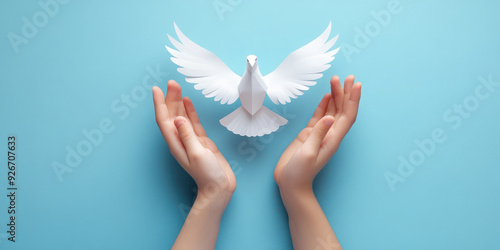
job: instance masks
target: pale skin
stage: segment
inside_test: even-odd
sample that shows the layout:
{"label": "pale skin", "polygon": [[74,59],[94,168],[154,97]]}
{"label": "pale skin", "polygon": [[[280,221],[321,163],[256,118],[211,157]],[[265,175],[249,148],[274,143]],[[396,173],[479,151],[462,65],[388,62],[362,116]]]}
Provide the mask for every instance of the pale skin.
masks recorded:
{"label": "pale skin", "polygon": [[153,87],[153,92],[156,120],[162,134],[169,147],[171,153],[179,163],[195,181],[198,188],[198,194],[172,249],[214,249],[216,243],[221,217],[236,187],[236,179],[228,163],[215,144],[207,136],[200,122],[191,100],[187,97],[182,98],[182,93],[179,84],[171,80],[168,84],[166,98],[159,87]]}
{"label": "pale skin", "polygon": [[358,110],[361,93],[361,83],[354,83],[354,76],[350,75],[344,80],[344,90],[337,75],[331,78],[331,93],[326,94],[320,102],[306,128],[304,128],[286,149],[282,155],[275,169],[274,178],[279,187],[283,203],[287,211],[289,219],[289,226],[294,249],[342,249],[333,231],[313,192],[312,185],[315,177],[330,159],[339,147],[340,143],[355,122]]}
{"label": "pale skin", "polygon": [[[294,249],[342,249],[327,219],[313,193],[312,184],[315,177],[337,150],[341,141],[353,124],[357,115],[361,91],[361,83],[354,84],[354,76],[347,76],[343,89],[337,76],[331,78],[331,92],[324,96],[307,126],[287,148],[279,160],[274,173],[275,180],[279,187],[281,196],[289,217],[290,228]],[[172,79],[168,84],[166,98],[159,87],[153,87],[153,92],[156,120],[162,134],[169,147],[171,153],[179,163],[194,179],[198,188],[198,194],[191,210],[174,244],[172,249],[214,249],[223,213],[236,187],[236,179],[228,163],[216,146],[207,136],[190,99],[182,96],[181,87]]]}

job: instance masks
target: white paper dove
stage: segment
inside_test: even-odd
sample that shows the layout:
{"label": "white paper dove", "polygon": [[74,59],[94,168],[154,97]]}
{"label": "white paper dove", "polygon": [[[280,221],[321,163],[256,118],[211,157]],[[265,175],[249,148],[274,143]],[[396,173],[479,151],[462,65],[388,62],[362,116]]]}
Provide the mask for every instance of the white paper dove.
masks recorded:
{"label": "white paper dove", "polygon": [[207,98],[211,98],[224,104],[233,104],[239,97],[242,106],[221,119],[220,123],[235,134],[251,137],[269,134],[277,130],[281,126],[287,123],[287,120],[264,106],[263,105],[266,94],[276,104],[285,104],[301,95],[312,86],[316,84],[316,80],[323,76],[322,72],[330,67],[330,63],[339,49],[330,50],[337,40],[338,35],[330,40],[331,21],[327,28],[319,37],[288,55],[282,63],[272,72],[263,77],[258,66],[257,58],[254,54],[247,56],[247,66],[243,76],[237,75],[214,54],[198,45],[186,37],[174,23],[175,30],[179,41],[168,35],[169,40],[177,50],[164,46],[172,56],[171,60],[179,66],[178,72],[186,76],[186,81],[194,84],[195,90],[202,90],[203,95]]}

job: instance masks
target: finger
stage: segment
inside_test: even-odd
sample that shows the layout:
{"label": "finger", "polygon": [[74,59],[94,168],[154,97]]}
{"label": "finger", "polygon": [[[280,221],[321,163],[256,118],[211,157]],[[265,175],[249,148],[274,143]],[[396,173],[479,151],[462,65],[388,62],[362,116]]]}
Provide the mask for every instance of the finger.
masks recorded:
{"label": "finger", "polygon": [[317,154],[324,138],[333,124],[334,122],[334,117],[329,115],[324,117],[319,121],[317,122],[313,129],[311,133],[305,142],[302,148],[308,152],[314,154],[318,155]]}
{"label": "finger", "polygon": [[355,77],[352,75],[350,75],[345,79],[344,84],[344,90],[343,107],[343,112],[345,111],[347,102],[348,102],[350,98],[350,94],[351,92],[352,86],[354,82]]}
{"label": "finger", "polygon": [[184,106],[182,100],[182,93],[181,88],[179,84],[173,80],[169,80],[167,84],[167,93],[165,101],[169,111],[170,111],[170,118],[174,118],[177,116],[182,116],[187,117],[186,114]]}
{"label": "finger", "polygon": [[359,103],[361,95],[361,90],[362,84],[361,82],[357,82],[357,83],[353,85],[351,92],[350,100],[355,102]]}
{"label": "finger", "polygon": [[184,97],[183,102],[184,100],[184,104],[187,114],[187,115],[193,126],[195,133],[199,136],[206,136],[206,133],[203,127],[200,122],[199,118],[192,102],[189,97]]}
{"label": "finger", "polygon": [[169,80],[167,84],[167,92],[165,100],[168,110],[170,110],[170,117],[172,118],[176,118],[174,117],[178,116],[178,111],[176,99],[177,93],[178,92],[180,88],[178,88],[179,85],[173,80]]}
{"label": "finger", "polygon": [[188,159],[184,147],[181,142],[178,136],[175,128],[173,124],[169,119],[168,109],[166,104],[162,90],[158,87],[156,85],[153,89],[153,96],[155,111],[156,120],[160,130],[164,138],[165,139],[172,154],[181,165],[188,164]]}
{"label": "finger", "polygon": [[359,82],[353,85],[350,98],[347,104],[346,111],[345,115],[346,115],[351,125],[355,122],[358,112],[360,99],[361,95],[361,90],[362,84]]}
{"label": "finger", "polygon": [[352,86],[351,96],[346,106],[346,112],[335,122],[336,124],[335,129],[330,130],[325,137],[325,143],[323,149],[319,154],[319,158],[328,161],[338,148],[342,140],[348,132],[354,123],[356,119],[358,111],[360,98],[361,94],[361,83],[359,82]]}
{"label": "finger", "polygon": [[182,91],[181,86],[177,83],[175,84],[177,84],[176,88],[177,88],[175,99],[175,101],[177,105],[177,114],[180,116],[184,116],[186,119],[187,117],[187,115],[185,109],[184,102],[183,104]]}
{"label": "finger", "polygon": [[336,113],[335,114],[339,113],[343,111],[343,95],[344,95],[342,87],[340,83],[340,80],[338,76],[334,76],[331,81],[331,89],[332,95],[333,101],[334,99]]}
{"label": "finger", "polygon": [[157,123],[165,121],[168,119],[168,110],[167,106],[165,102],[164,95],[162,91],[159,87],[155,86],[152,88],[155,113]]}
{"label": "finger", "polygon": [[331,99],[331,95],[328,93],[324,95],[324,96],[320,102],[308,124],[307,127],[312,127],[324,116],[328,106],[329,100]]}
{"label": "finger", "polygon": [[195,155],[199,155],[200,152],[203,152],[204,148],[198,140],[195,134],[191,124],[185,117],[179,116],[174,119],[174,123],[177,129],[180,138],[182,142],[182,143],[186,149],[187,154],[190,159]]}
{"label": "finger", "polygon": [[334,116],[336,112],[335,107],[335,103],[332,97],[333,97],[330,93],[330,97],[331,97],[328,103],[327,109],[325,113],[325,115],[329,115]]}

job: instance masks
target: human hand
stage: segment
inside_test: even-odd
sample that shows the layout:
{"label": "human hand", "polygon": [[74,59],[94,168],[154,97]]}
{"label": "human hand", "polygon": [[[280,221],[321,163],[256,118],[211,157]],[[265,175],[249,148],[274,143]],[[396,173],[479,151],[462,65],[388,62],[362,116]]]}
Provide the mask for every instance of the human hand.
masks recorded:
{"label": "human hand", "polygon": [[306,128],[302,130],[287,148],[282,155],[275,169],[274,176],[276,183],[282,188],[298,190],[305,188],[312,188],[312,183],[316,175],[325,165],[330,159],[339,147],[340,143],[355,121],[357,115],[361,92],[361,83],[354,84],[354,76],[350,75],[345,80],[343,90],[338,75],[331,78],[331,93],[326,94],[319,104]]}
{"label": "human hand", "polygon": [[225,194],[231,196],[236,187],[236,179],[228,163],[215,144],[207,136],[191,101],[188,97],[182,98],[182,93],[180,85],[171,79],[168,83],[166,99],[160,87],[153,87],[153,95],[155,110],[156,121],[171,153],[188,174],[194,179],[198,187],[198,196],[203,195],[209,197],[216,191],[217,194]]}
{"label": "human hand", "polygon": [[197,184],[198,192],[196,199],[174,244],[171,249],[214,249],[216,243],[222,215],[236,187],[236,179],[228,163],[216,146],[207,136],[200,122],[191,100],[187,97],[182,98],[181,86],[171,79],[168,83],[166,98],[159,87],[153,87],[153,93],[156,121],[171,153],[188,174],[190,174]]}

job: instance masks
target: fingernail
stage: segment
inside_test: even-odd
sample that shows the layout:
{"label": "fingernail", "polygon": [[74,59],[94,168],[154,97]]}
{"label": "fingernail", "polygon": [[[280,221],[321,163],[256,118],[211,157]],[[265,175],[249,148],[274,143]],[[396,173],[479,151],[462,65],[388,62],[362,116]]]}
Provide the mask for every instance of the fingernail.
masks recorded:
{"label": "fingernail", "polygon": [[175,119],[174,122],[175,125],[178,129],[183,123],[184,125],[185,121],[184,119]]}
{"label": "fingernail", "polygon": [[332,126],[332,125],[334,121],[333,119],[326,119],[324,122],[324,124],[328,127]]}

